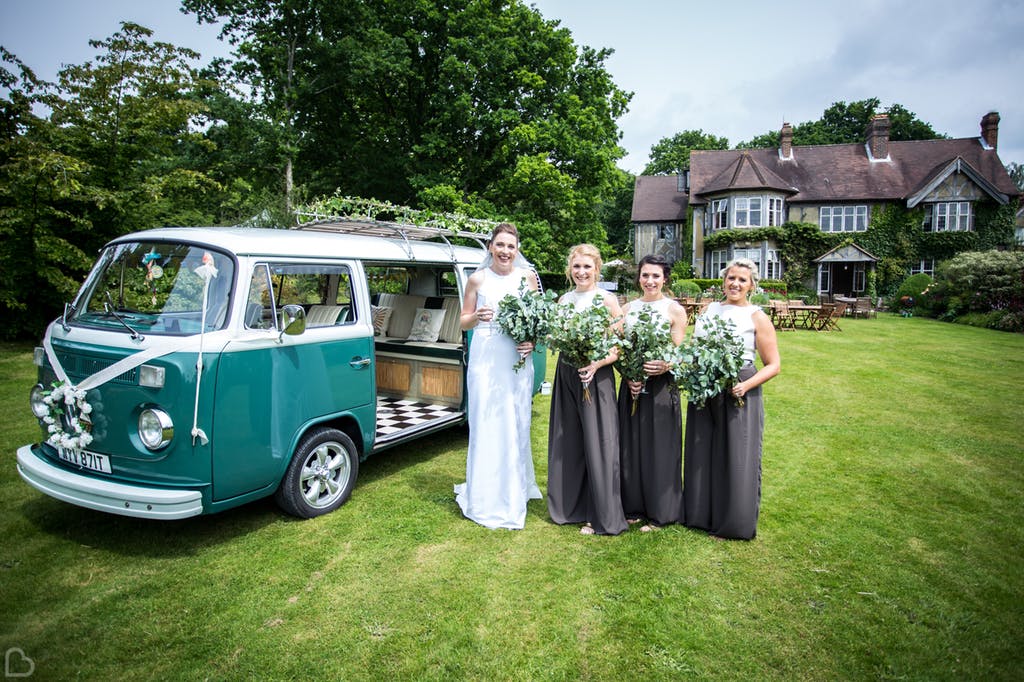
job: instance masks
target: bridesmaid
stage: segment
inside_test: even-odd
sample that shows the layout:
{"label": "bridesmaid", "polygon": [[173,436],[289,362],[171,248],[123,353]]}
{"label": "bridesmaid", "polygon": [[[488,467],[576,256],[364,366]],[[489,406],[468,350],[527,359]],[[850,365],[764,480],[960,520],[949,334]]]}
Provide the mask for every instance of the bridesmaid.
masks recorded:
{"label": "bridesmaid", "polygon": [[[619,413],[622,503],[629,523],[638,523],[642,518],[648,521],[639,530],[647,532],[682,520],[682,430],[680,396],[672,381],[669,359],[656,359],[644,363],[644,370],[649,378],[644,382],[623,380],[619,395]],[[677,346],[684,341],[687,323],[686,311],[680,304],[664,295],[663,289],[672,269],[662,255],[649,255],[642,258],[639,265],[638,281],[643,296],[627,304],[624,309],[626,327],[634,324],[642,311],[647,311],[657,320],[669,321],[672,342]],[[632,408],[638,395],[635,414]]]}
{"label": "bridesmaid", "polygon": [[[688,403],[685,433],[684,487],[684,523],[689,527],[702,529],[719,538],[753,539],[756,535],[761,489],[761,463],[764,416],[761,385],[778,374],[781,366],[775,330],[769,317],[757,306],[751,304],[747,299],[758,283],[757,265],[748,259],[736,259],[722,271],[725,302],[713,302],[697,319],[694,334],[698,337],[704,334],[704,318],[719,317],[733,322],[744,341],[744,363],[737,382],[728,395],[724,392],[708,400],[704,408]],[[761,370],[754,367],[755,350],[762,362]],[[736,401],[743,398],[744,406],[737,406]]]}
{"label": "bridesmaid", "polygon": [[[617,358],[616,348],[608,356],[579,369],[559,357],[553,385],[549,426],[547,502],[551,519],[557,524],[583,524],[581,534],[617,535],[628,529],[623,511],[620,494],[619,450],[615,379],[612,365]],[[576,287],[561,297],[560,303],[572,303],[577,312],[590,307],[599,296],[614,321],[622,317],[617,298],[597,287],[602,261],[599,251],[591,244],[574,246],[569,254],[566,275]],[[589,381],[590,401],[583,400],[583,386]]]}

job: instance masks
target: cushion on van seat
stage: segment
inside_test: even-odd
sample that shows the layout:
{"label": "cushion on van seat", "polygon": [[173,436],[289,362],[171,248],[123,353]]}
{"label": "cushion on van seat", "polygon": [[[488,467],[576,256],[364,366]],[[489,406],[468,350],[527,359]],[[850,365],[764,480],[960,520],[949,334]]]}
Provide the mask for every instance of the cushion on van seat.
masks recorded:
{"label": "cushion on van seat", "polygon": [[307,327],[315,327],[330,326],[335,324],[344,307],[340,305],[312,305],[306,315],[306,323]]}
{"label": "cushion on van seat", "polygon": [[460,326],[461,306],[459,299],[456,297],[445,297],[443,302],[444,318],[439,334],[439,340],[448,343],[461,344],[462,340],[462,331]]}
{"label": "cushion on van seat", "polygon": [[413,324],[408,337],[408,341],[417,341],[433,343],[437,340],[444,318],[445,311],[442,309],[437,309],[417,308]]}
{"label": "cushion on van seat", "polygon": [[393,308],[375,305],[371,306],[372,314],[372,323],[375,336],[386,336],[391,316],[393,312]]}
{"label": "cushion on van seat", "polygon": [[389,307],[393,309],[391,319],[386,331],[386,336],[392,338],[406,339],[411,331],[417,308],[424,307],[426,296],[381,293],[377,304],[382,307]]}

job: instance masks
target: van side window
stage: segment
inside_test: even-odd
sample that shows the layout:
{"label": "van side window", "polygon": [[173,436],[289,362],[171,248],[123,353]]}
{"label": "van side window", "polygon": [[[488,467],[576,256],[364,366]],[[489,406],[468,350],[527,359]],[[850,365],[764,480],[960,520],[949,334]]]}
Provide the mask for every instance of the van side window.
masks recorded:
{"label": "van side window", "polygon": [[255,267],[250,283],[243,323],[246,328],[253,329],[277,329],[277,310],[273,303],[273,293],[271,285],[270,272],[267,264],[260,264]]}
{"label": "van side window", "polygon": [[265,328],[277,328],[281,308],[286,305],[295,304],[302,306],[306,312],[307,327],[319,327],[349,324],[355,321],[357,312],[355,308],[351,272],[347,266],[332,264],[308,264],[270,263],[256,267],[250,289],[250,309],[259,298],[263,321],[272,320]]}

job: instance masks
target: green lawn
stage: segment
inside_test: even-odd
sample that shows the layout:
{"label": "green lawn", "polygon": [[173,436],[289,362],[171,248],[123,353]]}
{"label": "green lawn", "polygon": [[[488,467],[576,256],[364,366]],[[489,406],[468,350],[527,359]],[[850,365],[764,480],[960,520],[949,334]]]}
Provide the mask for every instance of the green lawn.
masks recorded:
{"label": "green lawn", "polygon": [[[335,514],[305,522],[283,516],[268,500],[212,517],[164,524],[85,511],[43,496],[24,484],[15,472],[14,449],[39,435],[26,401],[34,376],[30,346],[0,346],[1,461],[0,474],[0,646],[17,665],[35,665],[33,679],[593,679],[909,679],[913,680],[1018,679],[1024,663],[1024,452],[1020,412],[1024,396],[1024,336],[886,315],[873,320],[843,320],[841,333],[788,332],[780,335],[783,373],[767,385],[763,496],[758,538],[752,542],[721,542],[681,527],[610,537],[582,537],[576,528],[550,524],[543,501],[531,502],[525,531],[489,531],[462,518],[451,489],[464,475],[466,432],[455,430],[365,461],[352,500]],[[541,487],[546,481],[547,397],[535,399],[534,450]]]}

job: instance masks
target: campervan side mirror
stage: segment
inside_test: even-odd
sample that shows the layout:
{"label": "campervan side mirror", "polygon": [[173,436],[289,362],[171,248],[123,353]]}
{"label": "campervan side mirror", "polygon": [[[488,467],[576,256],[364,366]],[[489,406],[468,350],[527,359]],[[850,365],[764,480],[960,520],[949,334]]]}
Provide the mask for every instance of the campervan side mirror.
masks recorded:
{"label": "campervan side mirror", "polygon": [[300,305],[292,304],[288,304],[283,307],[282,312],[282,331],[279,340],[285,335],[300,335],[304,332],[306,325],[305,311]]}

